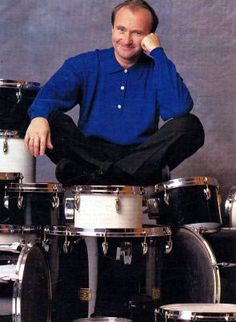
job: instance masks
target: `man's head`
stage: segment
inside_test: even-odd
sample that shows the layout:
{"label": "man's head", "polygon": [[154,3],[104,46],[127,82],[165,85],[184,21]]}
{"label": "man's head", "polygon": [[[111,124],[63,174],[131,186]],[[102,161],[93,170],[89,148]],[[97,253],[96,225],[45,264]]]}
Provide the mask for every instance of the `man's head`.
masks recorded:
{"label": "man's head", "polygon": [[114,8],[112,12],[111,19],[112,27],[114,27],[114,23],[116,15],[116,14],[121,8],[126,7],[131,8],[129,9],[133,10],[140,8],[143,8],[149,11],[152,17],[152,26],[150,32],[154,33],[156,30],[159,23],[159,20],[157,15],[155,11],[146,1],[142,0],[126,0],[119,4],[115,7]]}
{"label": "man's head", "polygon": [[113,11],[111,20],[112,22],[112,43],[114,48],[115,54],[116,59],[122,66],[127,67],[131,66],[136,63],[143,51],[141,44],[144,37],[156,30],[158,23],[158,19],[156,14],[153,8],[148,5],[146,1],[140,0],[127,0],[122,3],[116,6]]}

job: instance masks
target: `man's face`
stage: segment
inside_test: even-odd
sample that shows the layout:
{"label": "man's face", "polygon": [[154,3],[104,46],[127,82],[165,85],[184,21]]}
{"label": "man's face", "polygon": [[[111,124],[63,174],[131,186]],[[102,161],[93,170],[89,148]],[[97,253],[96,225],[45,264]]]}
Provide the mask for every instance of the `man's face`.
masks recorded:
{"label": "man's face", "polygon": [[112,31],[112,42],[115,52],[115,56],[117,60],[122,66],[127,67],[134,65],[137,61],[142,52],[141,42],[143,38],[151,32],[152,22],[152,18],[151,13],[147,10],[143,8],[139,8],[132,10],[128,7],[122,7],[116,14]]}

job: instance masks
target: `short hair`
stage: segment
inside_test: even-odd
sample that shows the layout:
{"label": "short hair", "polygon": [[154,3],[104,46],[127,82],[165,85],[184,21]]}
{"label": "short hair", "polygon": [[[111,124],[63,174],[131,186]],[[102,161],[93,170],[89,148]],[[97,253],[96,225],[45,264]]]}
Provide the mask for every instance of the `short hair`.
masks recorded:
{"label": "short hair", "polygon": [[151,13],[152,17],[152,25],[151,32],[155,32],[159,23],[159,20],[157,15],[155,11],[146,1],[142,0],[126,0],[116,6],[114,8],[112,12],[111,19],[112,26],[114,26],[115,17],[117,12],[122,8],[124,7],[137,8],[143,8],[147,10]]}

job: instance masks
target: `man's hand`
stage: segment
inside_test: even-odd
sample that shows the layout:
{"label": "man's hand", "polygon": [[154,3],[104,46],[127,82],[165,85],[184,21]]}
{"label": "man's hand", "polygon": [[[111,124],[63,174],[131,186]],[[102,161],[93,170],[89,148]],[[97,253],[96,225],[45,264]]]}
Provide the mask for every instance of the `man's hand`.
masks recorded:
{"label": "man's hand", "polygon": [[46,118],[40,117],[35,117],[31,122],[26,132],[25,138],[24,140],[25,148],[30,151],[32,155],[36,157],[40,155],[40,156],[44,156],[46,148],[50,149],[54,149],[51,141],[51,137],[49,124]]}
{"label": "man's hand", "polygon": [[145,53],[149,55],[152,50],[156,48],[161,47],[160,39],[159,38],[156,34],[152,33],[151,33],[144,37],[141,43],[141,45]]}

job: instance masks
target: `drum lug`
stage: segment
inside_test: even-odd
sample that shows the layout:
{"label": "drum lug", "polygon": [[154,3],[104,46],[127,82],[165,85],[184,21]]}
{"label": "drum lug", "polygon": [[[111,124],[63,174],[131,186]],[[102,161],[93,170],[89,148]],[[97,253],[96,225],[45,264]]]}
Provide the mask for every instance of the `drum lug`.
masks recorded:
{"label": "drum lug", "polygon": [[69,250],[70,242],[68,239],[68,235],[69,233],[67,229],[65,233],[65,240],[63,244],[63,250],[65,254],[68,254]]}
{"label": "drum lug", "polygon": [[3,152],[6,153],[8,152],[8,146],[7,137],[5,137],[3,144]]}
{"label": "drum lug", "polygon": [[17,205],[18,209],[22,209],[23,207],[23,203],[24,197],[20,194],[19,193],[17,200]]}
{"label": "drum lug", "polygon": [[49,251],[50,241],[47,237],[47,232],[48,234],[49,230],[46,226],[44,229],[44,237],[42,241],[42,245],[43,249],[47,252]]}
{"label": "drum lug", "polygon": [[16,92],[17,104],[21,101],[22,97],[22,90],[21,92],[22,85],[20,85],[18,89],[18,92]]}
{"label": "drum lug", "polygon": [[208,180],[206,176],[204,179],[204,180],[206,187],[204,190],[204,194],[206,199],[207,200],[211,199],[211,192],[208,185]]}
{"label": "drum lug", "polygon": [[117,197],[115,199],[115,208],[118,214],[120,212],[121,208],[120,200],[119,195],[119,191],[120,193],[119,189],[118,187],[116,191]]}
{"label": "drum lug", "polygon": [[81,196],[77,195],[75,196],[74,197],[74,202],[75,208],[78,212],[79,211],[80,205],[80,197]]}
{"label": "drum lug", "polygon": [[52,207],[53,209],[57,209],[59,206],[60,201],[57,192],[55,196],[53,196],[52,200],[53,198],[52,203]]}
{"label": "drum lug", "polygon": [[146,255],[148,252],[148,245],[146,240],[146,236],[144,236],[144,242],[143,240],[142,245],[143,255]]}
{"label": "drum lug", "polygon": [[7,193],[5,191],[4,200],[4,207],[7,209],[9,209],[9,195],[5,194]]}
{"label": "drum lug", "polygon": [[102,246],[103,254],[106,255],[108,251],[108,247],[109,247],[107,240],[106,242],[106,237],[105,235],[104,240],[102,244]]}
{"label": "drum lug", "polygon": [[169,237],[169,238],[165,245],[165,252],[164,250],[165,254],[167,254],[171,253],[173,247],[173,243],[170,236]]}
{"label": "drum lug", "polygon": [[167,192],[167,185],[165,184],[163,185],[164,189],[164,203],[165,201],[166,205],[169,205],[170,197],[168,193]]}
{"label": "drum lug", "polygon": [[118,213],[119,213],[121,209],[120,200],[119,195],[115,200],[115,208]]}

